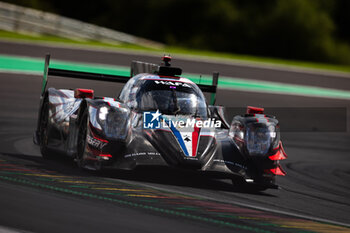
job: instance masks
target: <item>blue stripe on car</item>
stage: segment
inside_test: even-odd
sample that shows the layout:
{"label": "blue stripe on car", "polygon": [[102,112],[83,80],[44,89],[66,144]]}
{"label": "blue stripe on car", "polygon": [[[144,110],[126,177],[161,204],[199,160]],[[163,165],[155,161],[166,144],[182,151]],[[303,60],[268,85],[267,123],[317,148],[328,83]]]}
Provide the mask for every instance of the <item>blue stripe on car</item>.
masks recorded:
{"label": "blue stripe on car", "polygon": [[172,131],[180,145],[182,149],[186,156],[189,156],[189,154],[186,147],[184,143],[184,141],[182,137],[180,132],[175,128],[173,124],[171,124],[168,122],[167,121],[168,125]]}

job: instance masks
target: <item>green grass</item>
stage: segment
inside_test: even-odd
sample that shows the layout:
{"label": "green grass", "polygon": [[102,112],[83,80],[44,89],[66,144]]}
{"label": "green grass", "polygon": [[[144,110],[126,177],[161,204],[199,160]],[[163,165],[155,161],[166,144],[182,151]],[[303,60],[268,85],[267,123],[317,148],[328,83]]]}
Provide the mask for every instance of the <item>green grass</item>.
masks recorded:
{"label": "green grass", "polygon": [[114,49],[121,49],[152,52],[160,54],[183,55],[197,56],[215,59],[223,59],[239,61],[254,62],[264,64],[282,65],[305,68],[310,68],[324,70],[328,70],[346,72],[350,73],[350,65],[341,65],[322,63],[302,61],[291,60],[245,55],[208,51],[166,46],[163,48],[150,48],[132,44],[122,43],[114,43],[94,41],[68,39],[47,35],[29,35],[10,32],[0,30],[0,38],[6,39],[31,41],[39,43],[43,41],[50,43],[60,43],[74,45],[94,47],[100,47]]}

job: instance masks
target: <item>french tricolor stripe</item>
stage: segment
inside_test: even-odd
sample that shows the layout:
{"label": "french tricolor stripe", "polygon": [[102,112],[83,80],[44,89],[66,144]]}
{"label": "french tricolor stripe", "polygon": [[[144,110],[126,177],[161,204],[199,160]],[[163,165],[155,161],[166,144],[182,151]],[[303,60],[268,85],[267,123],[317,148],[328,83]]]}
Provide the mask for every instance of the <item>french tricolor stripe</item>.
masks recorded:
{"label": "french tricolor stripe", "polygon": [[168,124],[170,125],[170,129],[171,129],[174,135],[179,143],[181,148],[186,156],[189,156],[189,154],[186,147],[183,139],[181,133],[172,125],[174,124]]}
{"label": "french tricolor stripe", "polygon": [[195,157],[196,156],[199,139],[199,136],[200,128],[199,128],[195,126],[194,129],[194,131],[192,133],[192,157]]}

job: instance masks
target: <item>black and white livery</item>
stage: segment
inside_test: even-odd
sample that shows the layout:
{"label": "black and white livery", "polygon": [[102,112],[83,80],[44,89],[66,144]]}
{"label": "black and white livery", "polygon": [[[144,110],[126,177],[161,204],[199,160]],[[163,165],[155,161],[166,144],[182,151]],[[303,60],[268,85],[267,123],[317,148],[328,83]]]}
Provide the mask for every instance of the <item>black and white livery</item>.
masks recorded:
{"label": "black and white livery", "polygon": [[[279,187],[275,184],[275,175],[285,175],[278,161],[285,159],[286,155],[281,143],[278,120],[273,116],[266,115],[263,108],[247,107],[247,113],[233,117],[228,124],[224,118],[224,106],[215,106],[218,78],[218,73],[213,73],[213,85],[203,85],[197,84],[181,76],[182,69],[169,66],[171,57],[165,56],[161,65],[132,61],[130,77],[49,68],[50,55],[46,59],[37,129],[34,135],[34,142],[40,146],[43,157],[47,158],[55,154],[64,154],[73,158],[81,168],[96,170],[107,168],[124,169],[133,169],[139,166],[167,166],[175,168],[191,170],[221,178],[231,178],[234,183],[252,186],[260,190]],[[47,88],[48,76],[56,76],[126,83],[118,97],[96,97],[92,89],[63,89]],[[203,92],[211,93],[210,105],[206,101]]]}

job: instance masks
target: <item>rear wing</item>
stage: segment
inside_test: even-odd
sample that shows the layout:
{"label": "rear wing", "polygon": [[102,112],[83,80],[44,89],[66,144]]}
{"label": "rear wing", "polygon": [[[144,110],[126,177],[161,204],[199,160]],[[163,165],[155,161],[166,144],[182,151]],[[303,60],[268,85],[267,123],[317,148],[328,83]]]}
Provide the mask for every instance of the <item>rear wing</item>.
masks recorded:
{"label": "rear wing", "polygon": [[[132,61],[131,68],[130,76],[114,75],[98,73],[78,71],[54,68],[50,68],[50,54],[47,54],[45,58],[45,62],[41,94],[43,96],[46,90],[48,81],[48,75],[71,78],[90,80],[106,81],[111,82],[125,83],[132,77],[140,73],[148,73],[155,74],[172,76],[181,75],[182,70],[180,68],[165,66],[160,66],[155,64],[137,61]],[[212,85],[196,84],[203,92],[211,93],[210,105],[215,105],[217,87],[219,74],[220,73],[214,71]]]}

